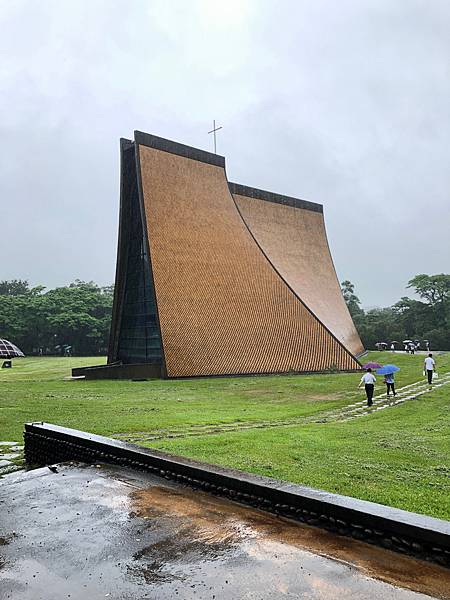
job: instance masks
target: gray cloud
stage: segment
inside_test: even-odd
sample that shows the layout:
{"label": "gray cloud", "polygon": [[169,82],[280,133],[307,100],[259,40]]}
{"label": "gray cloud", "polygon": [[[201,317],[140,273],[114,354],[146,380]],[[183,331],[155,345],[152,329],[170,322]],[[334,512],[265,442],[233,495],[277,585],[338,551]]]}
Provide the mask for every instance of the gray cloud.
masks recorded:
{"label": "gray cloud", "polygon": [[0,165],[0,218],[3,225],[1,278],[23,277],[52,287],[79,277],[109,284],[114,276],[118,203],[118,139],[140,129],[210,150],[212,141],[207,134],[213,117],[222,123],[218,151],[226,156],[229,179],[323,203],[331,246],[339,276],[353,280],[365,305],[387,305],[404,294],[407,280],[418,272],[448,272],[450,260],[448,229],[450,218],[449,186],[450,92],[450,4],[445,0],[392,2],[387,0],[301,1],[142,1],[17,1],[0,5],[0,95],[2,158]]}

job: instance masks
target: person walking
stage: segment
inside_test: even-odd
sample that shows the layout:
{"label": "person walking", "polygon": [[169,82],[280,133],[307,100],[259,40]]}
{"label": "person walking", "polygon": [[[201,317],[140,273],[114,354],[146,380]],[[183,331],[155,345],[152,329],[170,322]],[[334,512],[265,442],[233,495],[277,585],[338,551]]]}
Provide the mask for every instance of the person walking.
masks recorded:
{"label": "person walking", "polygon": [[395,352],[395,347],[394,343],[391,343],[390,350],[391,348],[391,352]]}
{"label": "person walking", "polygon": [[396,396],[394,381],[394,373],[390,373],[385,375],[384,382],[386,383],[387,389],[387,397],[391,396],[390,395],[390,391],[391,389],[394,397]]}
{"label": "person walking", "polygon": [[376,380],[372,372],[372,368],[368,368],[366,372],[362,377],[358,387],[359,389],[364,383],[367,400],[367,404],[369,407],[373,405],[373,401],[374,387]]}
{"label": "person walking", "polygon": [[432,352],[425,358],[424,365],[424,369],[426,372],[428,380],[428,384],[432,386],[433,373],[435,370],[435,361],[432,356]]}

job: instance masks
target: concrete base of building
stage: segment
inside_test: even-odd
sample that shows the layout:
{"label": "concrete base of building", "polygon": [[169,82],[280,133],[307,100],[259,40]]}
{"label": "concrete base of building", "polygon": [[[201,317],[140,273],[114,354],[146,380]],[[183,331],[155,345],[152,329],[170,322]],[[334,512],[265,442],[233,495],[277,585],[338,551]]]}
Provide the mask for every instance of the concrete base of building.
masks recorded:
{"label": "concrete base of building", "polygon": [[72,376],[77,377],[84,376],[87,380],[104,379],[127,379],[138,380],[162,378],[161,363],[151,363],[121,364],[115,363],[113,364],[72,368]]}

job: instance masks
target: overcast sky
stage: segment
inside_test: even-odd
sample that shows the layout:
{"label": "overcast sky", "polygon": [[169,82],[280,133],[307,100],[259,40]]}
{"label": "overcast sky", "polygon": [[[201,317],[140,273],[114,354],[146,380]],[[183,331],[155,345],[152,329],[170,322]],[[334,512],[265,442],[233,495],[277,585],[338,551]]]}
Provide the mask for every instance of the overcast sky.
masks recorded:
{"label": "overcast sky", "polygon": [[389,305],[405,294],[407,281],[416,274],[450,272],[450,2],[446,0],[273,0],[144,0],[0,1],[0,221],[2,225],[0,279],[23,278],[52,288],[78,278],[108,284],[114,280],[119,192],[119,137],[132,137],[135,128],[211,151],[212,139],[207,134],[214,118],[224,127],[218,138],[218,153],[225,155],[229,180],[323,203],[332,255],[340,278],[353,281],[364,306]]}

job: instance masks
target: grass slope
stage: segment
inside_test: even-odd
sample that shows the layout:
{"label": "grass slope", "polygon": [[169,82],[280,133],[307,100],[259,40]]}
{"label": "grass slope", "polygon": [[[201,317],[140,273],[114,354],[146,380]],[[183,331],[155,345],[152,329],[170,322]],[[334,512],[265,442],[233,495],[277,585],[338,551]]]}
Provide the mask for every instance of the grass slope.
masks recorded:
{"label": "grass slope", "polygon": [[[163,439],[144,443],[150,446],[216,463],[288,480],[444,518],[450,519],[450,415],[450,385],[418,399],[351,422],[296,425],[285,427],[264,428],[175,439]],[[24,421],[41,420],[106,435],[128,434],[132,437],[140,432],[165,434],[189,431],[193,427],[239,423],[273,423],[280,420],[298,419],[348,404],[363,397],[363,390],[356,390],[359,374],[200,379],[193,380],[133,382],[129,381],[64,381],[73,366],[105,362],[96,358],[28,358],[15,360],[13,369],[0,371],[0,440],[21,440]],[[423,357],[377,352],[367,358],[381,362],[394,362],[402,368],[396,379],[398,387],[421,379]],[[437,356],[440,372],[450,371],[450,354]]]}
{"label": "grass slope", "polygon": [[230,433],[175,440],[159,440],[145,445],[178,454],[331,491],[450,520],[450,412],[449,391],[438,390],[431,394],[370,416],[347,422],[315,424]]}

